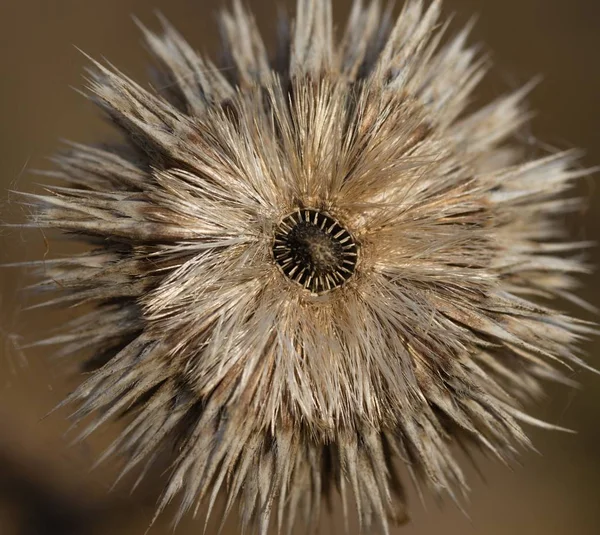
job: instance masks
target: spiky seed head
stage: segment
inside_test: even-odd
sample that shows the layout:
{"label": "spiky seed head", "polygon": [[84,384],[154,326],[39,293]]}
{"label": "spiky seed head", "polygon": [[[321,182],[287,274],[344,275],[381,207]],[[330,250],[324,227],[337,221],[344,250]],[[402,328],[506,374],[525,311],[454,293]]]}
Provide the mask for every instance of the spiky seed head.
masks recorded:
{"label": "spiky seed head", "polygon": [[437,492],[461,493],[467,485],[451,451],[452,444],[475,445],[505,460],[529,442],[518,421],[535,422],[520,406],[540,392],[540,379],[564,380],[557,363],[584,365],[576,355],[575,343],[590,327],[554,309],[552,299],[571,296],[575,273],[587,270],[574,255],[586,244],[567,242],[558,220],[579,203],[564,198],[574,179],[586,173],[575,168],[577,154],[569,151],[526,160],[512,136],[529,117],[521,103],[529,88],[510,94],[469,115],[464,110],[487,65],[467,43],[467,29],[441,45],[440,2],[407,1],[395,23],[378,2],[355,1],[342,39],[334,38],[330,0],[299,0],[295,20],[282,26],[280,47],[271,61],[251,16],[237,1],[221,17],[227,61],[217,66],[198,55],[166,21],[161,35],[142,30],[160,66],[158,91],[144,89],[115,69],[97,64],[89,82],[90,95],[125,137],[122,145],[76,146],[58,159],[58,174],[67,184],[39,197],[36,225],[59,229],[89,244],[87,254],[44,262],[45,285],[61,292],[51,303],[97,303],[48,342],[62,343],[66,353],[92,352],[84,367],[90,373],[68,400],[78,404],[75,419],[97,415],[84,435],[124,409],[133,412],[131,423],[106,453],[128,453],[124,472],[155,457],[166,445],[174,446],[176,463],[159,509],[181,493],[180,516],[203,501],[212,506],[221,488],[227,495],[225,514],[238,502],[243,525],[254,524],[263,534],[275,509],[279,528],[293,528],[298,510],[305,510],[309,530],[317,524],[322,496],[337,491],[345,502],[351,494],[364,529],[405,519],[403,491],[395,462],[406,462],[411,474]]}

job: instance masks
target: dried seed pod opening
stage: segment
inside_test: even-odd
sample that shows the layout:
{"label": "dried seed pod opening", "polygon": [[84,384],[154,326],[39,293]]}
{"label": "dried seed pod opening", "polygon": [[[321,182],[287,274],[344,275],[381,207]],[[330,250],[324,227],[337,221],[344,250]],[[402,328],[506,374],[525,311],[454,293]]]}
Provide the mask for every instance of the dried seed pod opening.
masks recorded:
{"label": "dried seed pod opening", "polygon": [[350,232],[341,224],[327,213],[311,208],[300,209],[282,218],[275,232],[273,248],[274,260],[286,276],[314,294],[323,294],[343,285],[354,273],[358,257],[358,246]]}

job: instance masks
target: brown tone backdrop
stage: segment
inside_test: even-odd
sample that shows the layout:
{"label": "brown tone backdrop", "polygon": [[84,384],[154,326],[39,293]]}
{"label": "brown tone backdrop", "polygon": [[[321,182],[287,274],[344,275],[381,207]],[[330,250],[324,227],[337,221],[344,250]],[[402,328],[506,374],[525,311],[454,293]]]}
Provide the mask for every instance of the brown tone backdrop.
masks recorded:
{"label": "brown tone backdrop", "polygon": [[[59,138],[96,142],[109,132],[91,105],[69,87],[82,87],[82,70],[88,62],[73,45],[97,58],[105,56],[125,72],[143,80],[148,62],[131,14],[156,28],[155,8],[163,12],[200,51],[217,51],[215,12],[220,0],[0,0],[0,179],[2,183],[0,220],[15,221],[24,218],[23,210],[11,205],[9,189],[33,190],[36,179],[28,170],[47,166],[44,159],[59,147]],[[27,281],[16,270],[2,270],[0,292],[0,529],[1,535],[142,535],[149,523],[164,475],[158,469],[130,496],[131,481],[125,481],[109,492],[119,466],[114,460],[90,472],[91,463],[119,429],[120,424],[108,425],[84,444],[71,447],[65,410],[41,419],[76,383],[64,374],[65,363],[55,361],[45,350],[17,350],[19,343],[64,320],[65,314],[46,311],[19,313],[24,304],[16,289]],[[579,430],[577,436],[534,431],[532,435],[541,454],[525,453],[521,465],[507,468],[483,459],[484,480],[471,470],[472,492],[468,518],[450,503],[440,507],[429,497],[424,508],[412,493],[414,524],[397,532],[405,535],[434,534],[590,535],[600,533],[600,425],[600,377],[576,373],[584,388],[580,391],[552,389],[546,404],[536,413],[544,419]],[[535,137],[560,148],[575,146],[587,148],[586,165],[600,164],[600,72],[597,53],[600,48],[600,3],[595,0],[446,0],[447,13],[456,12],[457,26],[476,12],[480,17],[473,36],[492,52],[497,67],[479,92],[480,102],[516,87],[538,73],[545,79],[529,100],[538,114],[531,131],[522,132],[525,140]],[[40,232],[4,229],[0,233],[0,262],[37,258],[49,251]],[[581,187],[592,208],[572,228],[577,237],[599,238],[600,201],[592,179]],[[248,0],[266,34],[274,34],[274,0]],[[590,276],[582,296],[599,306],[600,279],[598,274]],[[186,519],[176,532],[180,535],[202,533],[202,520]],[[323,523],[323,533],[342,533],[341,518],[337,512]],[[158,520],[150,533],[157,535],[171,533],[169,511]],[[599,367],[600,341],[588,346],[591,363]],[[348,0],[334,1],[338,20],[348,11]],[[234,518],[227,523],[226,534],[238,533]],[[53,244],[50,255],[63,248]],[[207,533],[217,533],[212,522]]]}

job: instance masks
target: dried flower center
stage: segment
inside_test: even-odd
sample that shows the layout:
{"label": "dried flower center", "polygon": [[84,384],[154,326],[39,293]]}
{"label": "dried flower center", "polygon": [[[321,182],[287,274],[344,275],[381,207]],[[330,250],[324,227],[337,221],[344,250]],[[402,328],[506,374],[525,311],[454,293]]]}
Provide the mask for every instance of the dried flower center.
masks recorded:
{"label": "dried flower center", "polygon": [[358,247],[352,235],[337,221],[327,214],[314,209],[300,209],[283,218],[275,232],[273,248],[274,259],[285,275],[314,294],[321,294],[342,286],[354,273],[358,256]]}

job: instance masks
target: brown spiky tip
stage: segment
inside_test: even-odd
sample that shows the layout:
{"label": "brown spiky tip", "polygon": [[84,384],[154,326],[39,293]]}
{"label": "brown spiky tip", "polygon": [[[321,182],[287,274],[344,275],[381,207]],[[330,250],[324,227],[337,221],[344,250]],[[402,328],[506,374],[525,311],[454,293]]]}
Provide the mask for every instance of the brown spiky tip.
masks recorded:
{"label": "brown spiky tip", "polygon": [[312,293],[320,295],[342,286],[354,273],[358,258],[358,246],[351,233],[338,221],[327,213],[312,208],[300,209],[282,218],[274,235],[273,254],[276,263],[287,277]]}

